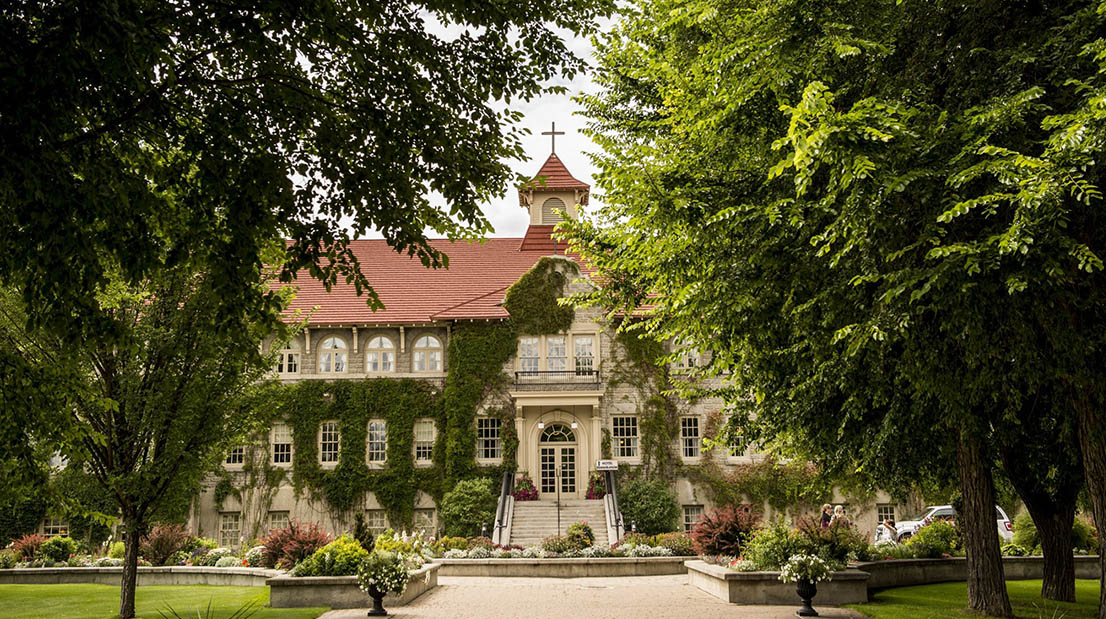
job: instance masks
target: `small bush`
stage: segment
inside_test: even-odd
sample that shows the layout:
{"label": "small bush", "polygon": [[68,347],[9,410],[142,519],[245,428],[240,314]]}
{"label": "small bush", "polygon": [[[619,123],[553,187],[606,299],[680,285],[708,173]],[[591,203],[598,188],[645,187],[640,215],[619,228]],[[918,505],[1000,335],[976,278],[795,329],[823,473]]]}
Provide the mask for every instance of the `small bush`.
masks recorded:
{"label": "small bush", "polygon": [[572,541],[566,536],[551,536],[543,540],[541,544],[542,550],[553,553],[562,554],[576,549]]}
{"label": "small bush", "polygon": [[374,536],[366,524],[365,520],[365,516],[363,512],[358,512],[355,517],[353,533],[353,538],[356,539],[363,549],[370,549],[374,547]]}
{"label": "small bush", "polygon": [[15,553],[9,549],[0,550],[0,569],[10,569],[15,567],[15,564],[19,561]]}
{"label": "small bush", "polygon": [[125,547],[124,542],[120,541],[112,543],[109,547],[107,554],[107,557],[114,559],[123,559],[125,555]]}
{"label": "small bush", "polygon": [[208,551],[198,557],[195,561],[195,565],[211,567],[216,567],[219,561],[228,557],[237,559],[233,550],[228,548],[216,548]]}
{"label": "small bush", "polygon": [[184,549],[192,542],[192,537],[182,524],[157,524],[149,533],[141,538],[139,548],[140,555],[156,566],[160,566],[168,564],[171,557],[177,552]]}
{"label": "small bush", "polygon": [[648,481],[638,479],[628,482],[619,493],[619,502],[624,522],[636,525],[637,532],[653,535],[677,531],[682,512],[675,495],[662,480]]}
{"label": "small bush", "polygon": [[653,557],[672,556],[672,552],[668,549],[663,547],[646,545],[637,545],[629,548],[626,552],[626,556],[633,557]]}
{"label": "small bush", "polygon": [[478,546],[467,551],[467,557],[473,559],[484,559],[491,558],[493,551],[490,549],[482,546]]}
{"label": "small bush", "polygon": [[743,556],[754,563],[759,570],[777,570],[787,563],[791,556],[799,554],[801,545],[797,537],[783,519],[778,519],[767,526],[756,531],[744,548]]}
{"label": "small bush", "polygon": [[1088,520],[1080,516],[1076,516],[1073,522],[1073,547],[1078,550],[1084,550],[1092,552],[1096,552],[1098,547],[1098,539],[1097,532]]}
{"label": "small bush", "polygon": [[740,556],[744,545],[748,542],[759,520],[759,515],[749,506],[736,506],[730,505],[711,510],[702,517],[692,530],[691,535],[696,553],[703,555],[717,555]]}
{"label": "small bush", "polygon": [[935,520],[917,531],[906,543],[912,550],[917,558],[940,558],[953,552],[962,546],[958,529],[952,522],[941,520]]}
{"label": "small bush", "polygon": [[575,550],[582,550],[593,545],[595,541],[595,535],[591,527],[585,522],[577,522],[572,524],[567,528],[565,536]]}
{"label": "small bush", "polygon": [[651,545],[653,540],[652,536],[641,533],[627,533],[618,544],[619,547],[626,547],[626,548],[638,545]]}
{"label": "small bush", "polygon": [[331,541],[330,535],[323,531],[314,523],[306,524],[292,522],[287,527],[273,531],[261,541],[265,549],[262,559],[262,566],[269,568],[289,569]]}
{"label": "small bush", "polygon": [[317,550],[311,555],[296,565],[291,574],[298,577],[317,576],[337,576],[356,575],[359,565],[370,553],[362,547],[358,541],[349,535],[343,535]]}
{"label": "small bush", "polygon": [[78,545],[76,541],[68,537],[56,536],[49,539],[42,543],[38,550],[38,554],[45,560],[56,563],[61,562],[65,562],[69,559],[71,555],[76,554],[78,550]]}
{"label": "small bush", "polygon": [[827,527],[822,527],[818,518],[807,517],[799,520],[797,524],[797,533],[805,554],[817,555],[827,562],[836,563],[846,563],[850,560],[868,560],[868,541],[858,530],[855,525],[844,519],[835,520]]}
{"label": "small bush", "polygon": [[122,566],[123,562],[122,558],[103,557],[93,562],[93,567],[117,567]]}
{"label": "small bush", "polygon": [[498,496],[491,480],[487,478],[461,480],[443,497],[440,512],[446,535],[466,537],[480,535],[482,526],[487,526],[489,531],[493,528]]}
{"label": "small bush", "polygon": [[224,568],[235,567],[240,565],[240,559],[234,556],[224,556],[215,561],[214,567],[219,568]]}
{"label": "small bush", "polygon": [[456,537],[447,537],[442,538],[436,542],[435,546],[437,551],[441,553],[447,552],[453,550],[467,550],[469,547],[469,541],[467,538],[455,536]]}
{"label": "small bush", "polygon": [[1029,513],[1023,511],[1014,518],[1013,525],[1013,534],[1012,543],[1025,549],[1031,550],[1039,546],[1039,538],[1036,526]]}
{"label": "small bush", "polygon": [[484,536],[477,536],[467,540],[465,548],[470,550],[476,548],[493,549],[495,545],[491,538]]}
{"label": "small bush", "polygon": [[[1040,538],[1035,523],[1028,512],[1022,512],[1015,517],[1013,525],[1013,543],[1037,554],[1040,554]],[[1093,551],[1097,549],[1097,535],[1092,525],[1084,518],[1077,516],[1073,520],[1072,537],[1072,549],[1077,550]]]}
{"label": "small bush", "polygon": [[531,501],[539,499],[539,492],[531,479],[526,475],[522,475],[516,482],[513,494],[515,501]]}
{"label": "small bush", "polygon": [[1010,543],[1011,544],[1006,544],[1001,547],[1001,553],[1005,556],[1028,556],[1032,553],[1030,550],[1016,544]]}
{"label": "small bush", "polygon": [[692,556],[696,554],[694,547],[692,538],[687,533],[665,533],[657,535],[653,541],[652,545],[666,548],[671,551],[674,556]]}
{"label": "small bush", "polygon": [[593,500],[603,499],[607,492],[604,474],[600,472],[593,472],[589,477],[586,499]]}
{"label": "small bush", "polygon": [[10,548],[22,561],[29,561],[35,558],[38,553],[41,546],[47,539],[44,535],[37,534],[28,534],[21,537],[12,542]]}

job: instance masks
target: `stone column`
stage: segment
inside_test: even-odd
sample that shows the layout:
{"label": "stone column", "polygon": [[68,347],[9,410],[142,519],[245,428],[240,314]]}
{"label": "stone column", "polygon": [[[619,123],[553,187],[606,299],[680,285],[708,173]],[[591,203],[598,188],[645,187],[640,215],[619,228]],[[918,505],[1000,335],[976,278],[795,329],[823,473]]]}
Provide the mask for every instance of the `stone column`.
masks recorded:
{"label": "stone column", "polygon": [[591,467],[595,465],[595,461],[601,458],[601,449],[602,437],[601,420],[599,416],[599,410],[597,406],[592,406],[591,426],[592,430],[593,438],[590,451],[591,459],[588,470],[591,471]]}
{"label": "stone column", "polygon": [[519,441],[517,453],[517,462],[518,472],[523,473],[528,472],[530,446],[528,442],[528,429],[525,425],[525,420],[522,406],[516,406],[515,426]]}

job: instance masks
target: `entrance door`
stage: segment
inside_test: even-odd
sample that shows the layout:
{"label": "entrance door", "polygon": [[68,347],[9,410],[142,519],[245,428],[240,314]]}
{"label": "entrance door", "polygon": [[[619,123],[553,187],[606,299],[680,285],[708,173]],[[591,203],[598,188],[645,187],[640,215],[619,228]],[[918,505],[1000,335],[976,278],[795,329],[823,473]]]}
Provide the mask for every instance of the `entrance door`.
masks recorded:
{"label": "entrance door", "polygon": [[575,434],[566,424],[551,424],[544,429],[541,436],[540,459],[540,491],[544,499],[557,499],[558,493],[561,498],[572,499],[577,498],[577,476]]}

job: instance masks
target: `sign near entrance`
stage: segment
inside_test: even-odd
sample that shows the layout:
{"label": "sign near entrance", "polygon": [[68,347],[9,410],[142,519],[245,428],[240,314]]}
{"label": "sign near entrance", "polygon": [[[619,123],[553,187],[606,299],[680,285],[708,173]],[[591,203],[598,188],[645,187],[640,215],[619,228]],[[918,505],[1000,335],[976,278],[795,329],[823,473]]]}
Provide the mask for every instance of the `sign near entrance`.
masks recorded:
{"label": "sign near entrance", "polygon": [[596,470],[599,471],[617,470],[618,466],[617,462],[613,460],[596,460]]}

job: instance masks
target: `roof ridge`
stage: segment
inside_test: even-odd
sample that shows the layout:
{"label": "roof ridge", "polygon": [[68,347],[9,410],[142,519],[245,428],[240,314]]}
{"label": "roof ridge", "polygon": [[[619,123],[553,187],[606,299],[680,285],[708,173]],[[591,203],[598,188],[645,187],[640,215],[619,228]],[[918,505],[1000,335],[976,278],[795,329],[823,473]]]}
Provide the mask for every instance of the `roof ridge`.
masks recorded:
{"label": "roof ridge", "polygon": [[509,285],[491,291],[484,294],[481,294],[451,306],[444,308],[439,311],[429,315],[432,318],[444,314],[449,311],[476,301],[496,293],[507,290],[510,286]]}

